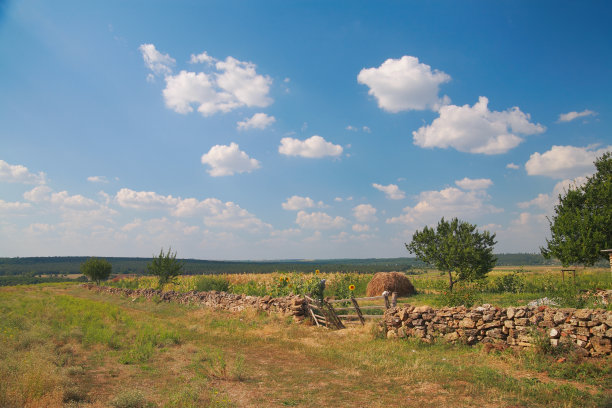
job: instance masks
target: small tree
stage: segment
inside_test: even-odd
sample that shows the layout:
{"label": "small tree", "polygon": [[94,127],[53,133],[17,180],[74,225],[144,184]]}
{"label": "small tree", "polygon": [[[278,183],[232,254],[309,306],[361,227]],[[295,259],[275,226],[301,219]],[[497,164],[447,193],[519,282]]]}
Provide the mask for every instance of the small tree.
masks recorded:
{"label": "small tree", "polygon": [[80,269],[81,273],[99,285],[100,281],[108,279],[110,275],[112,270],[112,266],[107,260],[103,259],[98,259],[93,257],[88,259],[80,265]]}
{"label": "small tree", "polygon": [[607,256],[599,251],[612,248],[612,153],[608,152],[595,161],[596,173],[588,178],[584,186],[571,188],[563,195],[559,195],[559,203],[555,206],[553,218],[549,220],[551,239],[546,239],[546,247],[540,247],[543,257],[549,258],[553,257],[559,259],[563,266],[578,265],[591,266],[600,259]]}
{"label": "small tree", "polygon": [[175,251],[173,254],[170,247],[165,255],[162,247],[158,256],[157,256],[152,259],[151,263],[147,264],[147,269],[149,273],[158,277],[159,279],[159,284],[160,288],[166,283],[171,282],[179,275],[183,268],[183,263],[176,259],[177,254]]}
{"label": "small tree", "polygon": [[476,230],[476,226],[454,218],[449,222],[442,218],[435,229],[426,227],[421,231],[416,231],[413,236],[411,244],[405,244],[408,251],[415,254],[417,258],[448,274],[449,282],[449,290],[453,291],[453,285],[459,281],[470,281],[482,278],[495,266],[496,259],[493,253],[493,247],[496,243],[494,234],[490,234],[487,230],[481,233]]}

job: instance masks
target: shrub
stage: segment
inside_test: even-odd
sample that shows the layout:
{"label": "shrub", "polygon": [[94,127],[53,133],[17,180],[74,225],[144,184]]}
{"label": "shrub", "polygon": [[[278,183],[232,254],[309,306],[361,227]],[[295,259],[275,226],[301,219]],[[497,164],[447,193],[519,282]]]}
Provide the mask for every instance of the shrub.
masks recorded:
{"label": "shrub", "polygon": [[195,283],[195,291],[216,291],[229,292],[230,285],[227,279],[221,277],[209,276],[205,275],[198,277]]}
{"label": "shrub", "polygon": [[525,286],[525,279],[523,275],[521,275],[522,269],[520,269],[508,274],[498,276],[493,279],[491,290],[494,293],[520,293],[524,292]]}
{"label": "shrub", "polygon": [[80,265],[80,270],[82,274],[86,276],[93,281],[99,284],[101,280],[106,280],[110,275],[112,270],[112,266],[109,262],[104,259],[99,259],[92,257]]}
{"label": "shrub", "polygon": [[162,248],[158,256],[154,257],[151,262],[146,266],[149,273],[158,277],[158,283],[160,290],[164,284],[171,282],[179,275],[183,268],[183,263],[176,259],[177,254],[175,251],[173,254],[170,247],[165,255]]}
{"label": "shrub", "polygon": [[155,406],[153,403],[147,402],[144,396],[140,391],[136,390],[126,390],[117,395],[110,403],[111,406],[115,408],[146,408]]}
{"label": "shrub", "polygon": [[443,291],[440,299],[443,306],[459,306],[463,305],[469,307],[482,302],[481,290],[480,285],[474,284],[466,285],[468,284],[460,284],[455,286],[454,291]]}

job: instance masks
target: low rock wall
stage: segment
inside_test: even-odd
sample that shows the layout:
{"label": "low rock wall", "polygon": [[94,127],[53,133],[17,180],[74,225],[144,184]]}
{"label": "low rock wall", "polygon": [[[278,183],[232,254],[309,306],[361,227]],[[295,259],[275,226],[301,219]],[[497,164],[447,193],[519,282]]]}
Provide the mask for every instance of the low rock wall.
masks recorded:
{"label": "low rock wall", "polygon": [[434,309],[428,306],[407,306],[389,308],[385,313],[383,326],[389,338],[411,336],[430,341],[434,338],[443,338],[450,342],[463,342],[467,344],[484,343],[503,343],[510,346],[532,347],[534,343],[533,330],[537,328],[543,331],[551,345],[556,346],[564,342],[570,342],[576,345],[579,352],[586,356],[610,355],[612,351],[612,312],[601,309],[587,309],[553,308],[547,306],[498,308],[488,305],[473,308],[453,307]]}
{"label": "low rock wall", "polygon": [[305,314],[304,303],[304,299],[298,296],[291,296],[275,298],[268,296],[260,297],[234,294],[216,291],[202,292],[194,291],[183,293],[172,291],[163,292],[159,290],[151,289],[131,289],[119,288],[89,284],[84,284],[83,287],[93,291],[127,296],[134,299],[140,297],[150,300],[154,298],[168,302],[175,302],[183,304],[195,304],[219,310],[240,311],[248,309],[274,312],[294,316],[295,321],[300,321],[304,319]]}

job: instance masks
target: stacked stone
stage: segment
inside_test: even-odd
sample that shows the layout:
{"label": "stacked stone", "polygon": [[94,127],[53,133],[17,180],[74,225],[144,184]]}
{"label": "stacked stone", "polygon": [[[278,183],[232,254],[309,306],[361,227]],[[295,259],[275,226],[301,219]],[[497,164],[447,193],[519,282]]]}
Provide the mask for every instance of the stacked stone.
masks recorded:
{"label": "stacked stone", "polygon": [[612,312],[601,309],[592,310],[586,309],[560,309],[544,306],[499,308],[487,305],[472,308],[458,307],[451,307],[436,309],[426,306],[416,307],[408,305],[388,309],[385,313],[383,324],[389,338],[410,336],[420,338],[428,343],[438,336],[450,342],[458,341],[471,345],[479,342],[486,343],[502,342],[510,346],[532,347],[534,342],[533,329],[538,328],[545,331],[550,340],[550,345],[557,346],[564,341],[573,342],[584,356],[608,355],[612,353]]}
{"label": "stacked stone", "polygon": [[248,309],[260,310],[284,314],[293,316],[296,321],[302,321],[306,315],[304,300],[299,296],[291,296],[275,298],[268,296],[261,297],[244,295],[215,291],[204,292],[192,291],[185,293],[170,291],[163,292],[159,290],[151,289],[131,289],[119,288],[89,284],[81,285],[88,289],[111,294],[128,296],[134,299],[141,297],[150,300],[155,298],[168,302],[175,302],[183,304],[194,304],[215,309],[236,312]]}

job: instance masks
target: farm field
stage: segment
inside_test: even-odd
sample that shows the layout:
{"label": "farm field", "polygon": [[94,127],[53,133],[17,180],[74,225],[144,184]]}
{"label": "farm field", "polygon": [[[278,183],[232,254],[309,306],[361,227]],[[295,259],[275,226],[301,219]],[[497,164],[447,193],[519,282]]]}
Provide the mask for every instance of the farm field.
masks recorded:
{"label": "farm field", "polygon": [[[407,275],[417,291],[417,295],[399,301],[415,305],[446,306],[483,304],[487,303],[501,307],[523,305],[531,301],[546,297],[555,299],[559,306],[580,308],[585,307],[603,307],[595,299],[582,296],[585,292],[612,288],[612,274],[608,268],[584,268],[576,271],[576,280],[567,271],[563,280],[560,267],[552,266],[508,267],[497,267],[488,274],[487,278],[478,282],[466,284],[457,284],[452,294],[448,290],[448,277],[436,270],[426,269],[410,271]],[[216,290],[256,296],[280,296],[309,293],[322,279],[326,279],[325,297],[346,298],[351,297],[350,285],[354,285],[355,289],[352,293],[355,297],[365,296],[367,284],[374,274],[342,273],[313,273],[281,272],[261,274],[229,274],[180,276],[175,283],[164,284],[163,291],[175,290],[179,292]],[[122,279],[116,278],[103,284],[107,285],[128,288],[159,288],[156,277],[144,277]]]}
{"label": "farm field", "polygon": [[52,284],[0,288],[0,310],[4,317],[0,322],[0,407],[204,407],[313,406],[488,407],[508,406],[517,407],[545,406],[588,407],[609,406],[612,396],[612,366],[610,358],[583,360],[571,355],[564,356],[566,360],[532,351],[515,352],[511,350],[487,352],[482,348],[423,343],[410,340],[378,340],[375,325],[334,331],[296,324],[289,318],[253,312],[229,313],[182,305],[98,294],[74,284]]}

